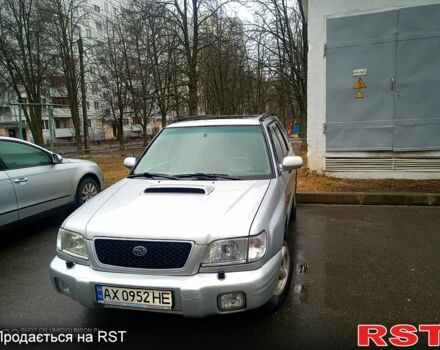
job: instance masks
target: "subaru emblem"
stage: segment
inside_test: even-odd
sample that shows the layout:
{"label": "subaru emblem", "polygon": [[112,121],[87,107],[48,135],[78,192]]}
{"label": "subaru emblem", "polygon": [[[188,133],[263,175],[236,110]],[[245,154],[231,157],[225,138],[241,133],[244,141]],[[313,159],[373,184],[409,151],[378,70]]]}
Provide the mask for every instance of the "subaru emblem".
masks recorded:
{"label": "subaru emblem", "polygon": [[147,249],[143,246],[137,246],[133,248],[133,255],[140,257],[145,256],[147,252]]}

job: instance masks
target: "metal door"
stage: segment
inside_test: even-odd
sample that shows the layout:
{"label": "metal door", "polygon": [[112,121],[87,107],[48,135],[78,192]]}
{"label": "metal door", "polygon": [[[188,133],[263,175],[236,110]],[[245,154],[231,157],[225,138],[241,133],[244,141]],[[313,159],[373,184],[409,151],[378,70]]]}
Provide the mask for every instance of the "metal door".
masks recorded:
{"label": "metal door", "polygon": [[397,58],[396,91],[394,145],[394,150],[399,151],[440,149],[440,9],[440,5],[429,5],[399,10],[399,26],[397,48]]}
{"label": "metal door", "polygon": [[[327,147],[327,151],[386,150],[391,150],[393,146],[392,138],[393,132],[393,109],[394,100],[391,92],[395,71],[397,27],[397,11],[329,19],[327,21],[327,36],[326,55],[327,67],[326,92],[326,123],[325,128]],[[354,87],[358,78],[353,76],[353,70],[366,69],[366,75],[361,77],[367,88],[358,91]],[[355,98],[359,91],[363,94],[363,98]]]}
{"label": "metal door", "polygon": [[[440,150],[440,144],[440,74],[438,66],[440,54],[440,4],[412,7],[391,11],[339,18],[327,19],[327,38],[326,57],[327,65],[326,88],[326,139],[327,151],[361,151],[384,150],[401,151]],[[366,86],[362,89],[354,89],[356,79],[352,71],[366,69],[366,75],[361,77]],[[361,93],[362,98],[356,98],[357,91]]]}
{"label": "metal door", "polygon": [[10,177],[13,183],[16,192],[19,209],[19,218],[22,219],[28,217],[71,203],[73,200],[70,175],[64,164],[52,164],[50,165],[30,167],[21,169],[7,170],[7,173]]}
{"label": "metal door", "polygon": [[39,148],[21,142],[10,140],[2,140],[0,143],[0,155],[5,167],[6,174],[12,182],[16,194],[19,211],[19,220],[66,204],[73,202],[73,194],[71,181],[69,171],[65,164],[53,164],[49,153]]}

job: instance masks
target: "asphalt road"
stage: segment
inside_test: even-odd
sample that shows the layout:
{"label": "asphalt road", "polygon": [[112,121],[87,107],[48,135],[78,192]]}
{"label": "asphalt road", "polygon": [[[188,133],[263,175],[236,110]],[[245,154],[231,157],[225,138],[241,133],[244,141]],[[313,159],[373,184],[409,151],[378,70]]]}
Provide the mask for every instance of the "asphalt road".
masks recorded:
{"label": "asphalt road", "polygon": [[[64,217],[56,216],[3,234],[0,240],[0,329],[69,327],[127,331],[124,348],[151,349],[203,348],[208,349],[241,349],[262,348],[279,349],[356,348],[356,325],[360,323],[378,323],[389,325],[405,322],[417,325],[421,323],[439,323],[440,299],[439,295],[440,275],[439,253],[440,249],[440,208],[406,207],[302,205],[298,209],[298,218],[291,231],[294,237],[296,271],[288,300],[282,309],[271,315],[258,312],[203,319],[186,319],[179,316],[120,310],[89,310],[54,291],[49,281],[48,266],[55,252],[56,232]],[[97,343],[80,345],[86,347],[98,347]],[[71,348],[78,348],[79,344],[73,344]]]}

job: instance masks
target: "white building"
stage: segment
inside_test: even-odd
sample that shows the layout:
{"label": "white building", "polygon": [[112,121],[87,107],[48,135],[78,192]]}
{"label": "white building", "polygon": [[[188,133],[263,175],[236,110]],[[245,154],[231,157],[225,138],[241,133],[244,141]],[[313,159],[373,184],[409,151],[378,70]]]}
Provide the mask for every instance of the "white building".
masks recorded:
{"label": "white building", "polygon": [[311,169],[331,176],[359,178],[440,178],[440,72],[438,65],[440,54],[440,0],[306,0],[309,48],[308,59],[308,162]]}

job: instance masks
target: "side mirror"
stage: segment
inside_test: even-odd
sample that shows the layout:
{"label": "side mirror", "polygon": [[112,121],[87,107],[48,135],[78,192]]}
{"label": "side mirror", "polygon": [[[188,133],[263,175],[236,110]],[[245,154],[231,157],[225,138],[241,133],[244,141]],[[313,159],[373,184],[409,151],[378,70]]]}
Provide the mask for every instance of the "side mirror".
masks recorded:
{"label": "side mirror", "polygon": [[123,163],[126,168],[131,169],[133,168],[136,162],[136,158],[132,157],[127,157],[125,158]]}
{"label": "side mirror", "polygon": [[303,164],[303,160],[301,157],[297,156],[286,156],[283,160],[281,166],[283,170],[288,171],[289,171],[300,168]]}
{"label": "side mirror", "polygon": [[61,155],[53,153],[52,156],[52,163],[54,164],[58,164],[62,163],[63,159],[63,157]]}

